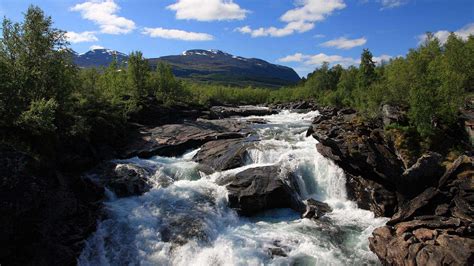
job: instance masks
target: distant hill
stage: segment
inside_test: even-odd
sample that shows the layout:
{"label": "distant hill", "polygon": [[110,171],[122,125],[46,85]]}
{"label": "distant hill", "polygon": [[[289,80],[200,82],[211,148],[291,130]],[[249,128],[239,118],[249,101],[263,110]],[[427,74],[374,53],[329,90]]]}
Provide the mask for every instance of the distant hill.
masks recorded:
{"label": "distant hill", "polygon": [[[148,59],[151,67],[155,69],[159,62],[165,62],[171,66],[175,75],[180,78],[204,83],[219,84],[237,86],[247,86],[268,87],[275,88],[288,85],[296,84],[300,79],[296,72],[291,68],[270,63],[260,59],[236,56],[217,50],[188,50],[179,55],[174,55]],[[120,62],[126,62],[127,55],[113,50],[105,49],[95,49],[83,54],[74,54],[74,62],[80,67],[95,67],[108,66],[112,61],[115,54]]]}

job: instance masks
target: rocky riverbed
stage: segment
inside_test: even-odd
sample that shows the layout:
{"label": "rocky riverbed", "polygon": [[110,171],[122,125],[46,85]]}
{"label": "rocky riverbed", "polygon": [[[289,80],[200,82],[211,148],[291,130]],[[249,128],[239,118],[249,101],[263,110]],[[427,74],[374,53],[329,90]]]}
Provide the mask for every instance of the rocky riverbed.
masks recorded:
{"label": "rocky riverbed", "polygon": [[[219,107],[191,112],[176,119],[169,115],[155,121],[152,115],[143,115],[136,119],[124,145],[113,153],[118,158],[103,162],[83,176],[54,171],[37,164],[33,158],[6,147],[0,147],[2,165],[6,165],[2,173],[2,239],[12,244],[0,253],[1,260],[14,264],[75,264],[77,256],[79,265],[132,264],[185,265],[233,264],[303,264],[307,265],[352,264],[438,265],[442,264],[467,265],[473,264],[474,237],[472,223],[473,214],[474,170],[472,157],[463,155],[449,161],[441,154],[430,152],[415,157],[400,149],[382,128],[383,123],[403,122],[403,114],[389,108],[384,109],[384,119],[378,122],[367,122],[351,109],[318,108],[314,103],[302,102],[267,107]],[[164,110],[155,108],[147,113],[159,113]]]}

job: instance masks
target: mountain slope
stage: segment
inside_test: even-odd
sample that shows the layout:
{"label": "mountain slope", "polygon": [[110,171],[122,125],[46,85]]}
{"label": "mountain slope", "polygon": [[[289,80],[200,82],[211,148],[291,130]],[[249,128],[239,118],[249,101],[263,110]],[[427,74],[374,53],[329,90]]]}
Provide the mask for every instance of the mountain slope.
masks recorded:
{"label": "mountain slope", "polygon": [[121,63],[128,61],[128,57],[126,54],[116,51],[108,49],[94,49],[82,54],[73,53],[73,60],[76,65],[83,68],[108,66],[112,62],[114,57],[116,57],[118,62]]}
{"label": "mountain slope", "polygon": [[[179,55],[174,55],[157,58],[148,59],[151,66],[154,70],[160,62],[168,63],[172,68],[175,75],[180,78],[199,82],[237,86],[245,87],[250,85],[258,87],[266,87],[275,88],[287,85],[296,84],[300,79],[296,72],[291,68],[283,66],[272,64],[263,60],[254,58],[245,58],[233,55],[217,50],[188,50]],[[98,67],[110,65],[115,54],[119,62],[124,62],[128,59],[127,55],[116,51],[105,49],[95,49],[83,54],[74,54],[74,62],[80,67]]]}
{"label": "mountain slope", "polygon": [[288,67],[272,64],[260,59],[239,57],[217,50],[187,50],[182,55],[166,56],[149,60],[151,66],[154,67],[160,62],[165,62],[172,66],[174,74],[178,77],[186,78],[201,82],[225,84],[243,86],[252,85],[270,87],[278,87],[297,83],[300,79],[296,72],[292,69]]}

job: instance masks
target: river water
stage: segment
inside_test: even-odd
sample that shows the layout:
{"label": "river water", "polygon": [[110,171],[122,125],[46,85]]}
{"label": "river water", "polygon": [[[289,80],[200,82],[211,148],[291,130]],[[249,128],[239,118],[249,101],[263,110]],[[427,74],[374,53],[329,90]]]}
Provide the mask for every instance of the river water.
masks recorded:
{"label": "river water", "polygon": [[[147,160],[135,158],[119,161],[124,164],[132,164],[146,168],[155,173],[149,180],[154,186],[150,191],[140,196],[117,199],[111,192],[105,205],[109,218],[101,222],[96,233],[89,239],[78,261],[79,265],[345,265],[378,264],[377,258],[368,248],[368,238],[372,231],[386,222],[385,218],[375,218],[372,212],[357,208],[356,204],[348,200],[345,185],[345,178],[342,170],[320,155],[315,148],[317,142],[312,136],[305,138],[306,130],[318,112],[300,113],[283,111],[279,114],[261,117],[269,122],[253,126],[260,140],[250,151],[245,166],[236,169],[205,175],[197,170],[197,164],[191,160],[198,150],[191,151],[180,158],[155,157]],[[328,203],[334,210],[317,222],[300,218],[299,214],[289,209],[270,210],[252,218],[240,217],[228,207],[225,187],[216,184],[215,180],[246,169],[264,165],[278,165],[285,171],[295,173],[298,178],[299,191],[303,199],[312,198]],[[270,250],[278,250],[279,256]]]}

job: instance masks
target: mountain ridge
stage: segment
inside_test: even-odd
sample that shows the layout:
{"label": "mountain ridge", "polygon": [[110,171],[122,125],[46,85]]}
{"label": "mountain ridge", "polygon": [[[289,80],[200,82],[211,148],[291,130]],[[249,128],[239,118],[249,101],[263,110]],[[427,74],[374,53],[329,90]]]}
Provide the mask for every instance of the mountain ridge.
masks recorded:
{"label": "mountain ridge", "polygon": [[[185,51],[179,55],[171,55],[147,59],[151,67],[155,69],[160,62],[169,64],[172,68],[174,74],[179,78],[203,83],[229,85],[242,87],[247,86],[268,87],[273,88],[291,85],[298,83],[300,78],[296,72],[290,67],[270,63],[264,60],[256,58],[247,58],[230,54],[216,49],[209,50],[199,49],[193,49]],[[126,63],[128,56],[117,51],[103,48],[105,49],[94,49],[82,54],[73,53],[73,61],[80,67],[86,68],[95,67],[103,67],[109,65],[115,56],[117,56],[119,63]]]}

